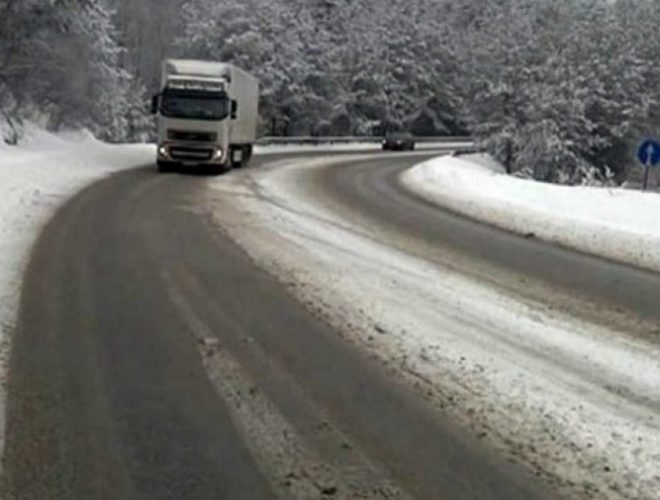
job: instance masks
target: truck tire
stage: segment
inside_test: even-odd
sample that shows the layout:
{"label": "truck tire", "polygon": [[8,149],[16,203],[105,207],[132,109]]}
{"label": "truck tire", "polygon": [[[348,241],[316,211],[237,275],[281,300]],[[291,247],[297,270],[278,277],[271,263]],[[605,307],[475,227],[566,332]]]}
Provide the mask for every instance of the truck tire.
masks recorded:
{"label": "truck tire", "polygon": [[210,175],[217,176],[219,176],[228,173],[231,169],[232,168],[224,165],[214,165],[208,168],[210,168]]}
{"label": "truck tire", "polygon": [[231,145],[230,146],[228,151],[229,151],[228,163],[232,169],[237,169],[241,168],[243,159],[239,162],[234,161],[234,151],[239,150],[241,146]]}
{"label": "truck tire", "polygon": [[158,172],[162,174],[167,173],[171,173],[175,171],[175,165],[169,162],[157,161],[157,168]]}
{"label": "truck tire", "polygon": [[[230,154],[231,166],[235,169],[239,169],[243,167],[246,163],[246,159],[244,146],[240,145],[235,145],[230,148]],[[241,151],[241,161],[233,161],[235,151]]]}
{"label": "truck tire", "polygon": [[232,162],[232,168],[240,169],[246,166],[249,162],[253,154],[253,149],[252,145],[235,145],[230,148],[230,159],[233,159],[233,151],[237,150],[241,151],[241,162]]}

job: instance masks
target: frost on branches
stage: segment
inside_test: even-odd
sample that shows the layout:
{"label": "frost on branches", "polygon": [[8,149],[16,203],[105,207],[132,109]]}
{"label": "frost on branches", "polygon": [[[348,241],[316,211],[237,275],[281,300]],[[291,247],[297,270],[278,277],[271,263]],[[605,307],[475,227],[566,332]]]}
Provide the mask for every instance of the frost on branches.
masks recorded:
{"label": "frost on branches", "polygon": [[625,181],[633,142],[655,132],[658,115],[660,40],[656,33],[660,20],[660,4],[652,0],[279,0],[58,0],[0,0],[0,120],[8,131],[6,115],[18,123],[21,117],[40,115],[49,127],[86,126],[106,140],[143,139],[150,126],[146,96],[158,92],[161,59],[169,56],[229,61],[255,73],[262,85],[261,133],[276,135],[378,135],[390,130],[408,129],[419,135],[455,135],[471,133],[512,172],[551,182],[571,183]]}
{"label": "frost on branches", "polygon": [[658,55],[657,47],[651,47],[653,24],[645,25],[648,37],[631,35],[639,31],[634,20],[648,16],[660,20],[658,8],[650,1],[607,2],[567,0],[552,2],[540,2],[533,0],[511,0],[506,6],[489,11],[480,29],[470,41],[473,46],[468,49],[474,56],[470,77],[471,95],[469,111],[476,135],[483,145],[512,171],[520,171],[541,180],[573,184],[615,178],[623,180],[631,160],[631,144],[645,131],[652,130],[657,91],[657,73],[652,62]]}
{"label": "frost on branches", "polygon": [[120,140],[126,138],[138,118],[132,111],[136,106],[143,107],[140,86],[132,81],[132,76],[121,67],[122,49],[118,42],[113,0],[64,0],[56,2],[0,0],[0,85],[5,91],[0,96],[0,104],[11,119],[19,125],[22,118],[38,122],[52,130],[73,127],[87,127],[104,140]]}
{"label": "frost on branches", "polygon": [[421,135],[454,134],[465,132],[460,121],[460,103],[449,79],[437,77],[440,71],[451,67],[450,47],[442,43],[442,17],[435,2],[391,0],[386,2],[380,0],[348,1],[258,0],[217,2],[212,0],[188,0],[182,5],[183,29],[176,42],[179,55],[226,60],[246,68],[258,76],[262,84],[262,129],[264,133],[279,135],[332,135],[379,134],[387,130],[414,126]]}

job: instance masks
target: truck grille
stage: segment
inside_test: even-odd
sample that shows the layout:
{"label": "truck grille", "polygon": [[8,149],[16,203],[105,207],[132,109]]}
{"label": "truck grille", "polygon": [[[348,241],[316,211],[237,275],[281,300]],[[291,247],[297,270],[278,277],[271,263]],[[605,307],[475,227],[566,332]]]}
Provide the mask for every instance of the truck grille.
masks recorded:
{"label": "truck grille", "polygon": [[217,134],[209,132],[184,131],[172,130],[168,130],[168,139],[174,141],[197,142],[215,142],[217,139]]}
{"label": "truck grille", "polygon": [[209,161],[212,159],[214,151],[211,149],[201,149],[181,147],[172,147],[169,152],[171,157],[176,160],[187,161]]}

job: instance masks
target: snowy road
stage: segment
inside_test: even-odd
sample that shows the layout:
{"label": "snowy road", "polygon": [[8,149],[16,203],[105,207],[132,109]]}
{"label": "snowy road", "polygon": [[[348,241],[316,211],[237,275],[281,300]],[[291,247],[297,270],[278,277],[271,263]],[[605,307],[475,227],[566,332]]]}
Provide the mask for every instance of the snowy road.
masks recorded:
{"label": "snowy road", "polygon": [[45,229],[28,270],[10,369],[5,462],[6,498],[340,498],[507,499],[558,498],[653,498],[659,489],[658,312],[660,277],[490,228],[438,209],[410,195],[399,186],[400,171],[429,157],[427,152],[408,155],[263,156],[253,168],[220,178],[157,176],[147,169],[121,174],[93,186],[72,200]]}

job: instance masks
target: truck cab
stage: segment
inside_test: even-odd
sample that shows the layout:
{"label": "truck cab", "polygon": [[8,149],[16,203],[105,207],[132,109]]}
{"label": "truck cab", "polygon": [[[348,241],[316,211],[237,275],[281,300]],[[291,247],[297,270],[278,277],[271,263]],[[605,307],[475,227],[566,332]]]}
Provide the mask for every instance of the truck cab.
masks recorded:
{"label": "truck cab", "polygon": [[229,64],[198,61],[169,60],[164,63],[161,92],[152,99],[152,112],[157,115],[158,131],[158,144],[157,161],[158,169],[162,172],[196,166],[207,166],[220,173],[243,165],[251,158],[253,144],[256,138],[258,83],[250,75]]}

